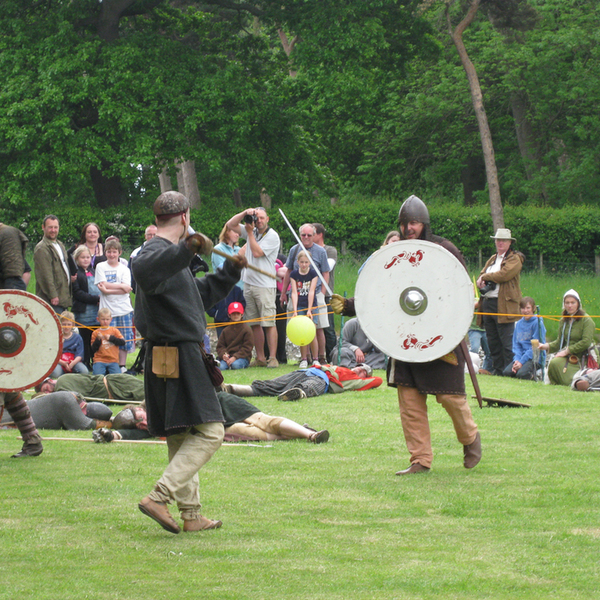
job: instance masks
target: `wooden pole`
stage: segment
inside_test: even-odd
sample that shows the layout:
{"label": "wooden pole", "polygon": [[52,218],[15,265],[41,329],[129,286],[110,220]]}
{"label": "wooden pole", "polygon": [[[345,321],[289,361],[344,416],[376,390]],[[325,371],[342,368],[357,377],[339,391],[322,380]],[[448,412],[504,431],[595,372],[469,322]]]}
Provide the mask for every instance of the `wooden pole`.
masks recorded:
{"label": "wooden pole", "polygon": [[[276,275],[263,270],[252,265],[249,264],[245,267],[267,276],[274,279],[278,279]],[[211,251],[216,254],[229,260],[233,260],[233,256],[230,255],[215,248]]]}

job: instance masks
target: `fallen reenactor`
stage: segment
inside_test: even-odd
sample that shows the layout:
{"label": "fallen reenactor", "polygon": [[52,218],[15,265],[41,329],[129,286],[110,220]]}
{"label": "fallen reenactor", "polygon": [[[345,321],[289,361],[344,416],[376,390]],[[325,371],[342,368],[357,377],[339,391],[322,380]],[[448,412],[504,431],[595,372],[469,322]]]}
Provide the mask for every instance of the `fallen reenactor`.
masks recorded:
{"label": "fallen reenactor", "polygon": [[[301,425],[284,417],[276,417],[264,414],[259,409],[242,398],[226,392],[218,392],[217,396],[225,419],[225,441],[266,441],[304,439],[311,443],[319,444],[327,442],[329,438],[329,432],[325,430],[317,431],[305,425]],[[147,417],[144,403],[140,405],[127,405],[113,418],[113,429],[104,428],[94,431],[93,438],[95,442],[109,442],[117,440],[140,440],[152,437],[147,428]]]}
{"label": "fallen reenactor", "polygon": [[132,402],[141,402],[145,400],[144,382],[136,377],[122,373],[117,374],[97,375],[65,374],[57,379],[47,378],[35,388],[37,392],[41,392],[46,394],[56,391],[69,391],[78,393],[85,397],[131,401]]}
{"label": "fallen reenactor", "polygon": [[313,397],[328,393],[341,393],[347,391],[362,391],[378,387],[382,384],[382,378],[372,376],[372,369],[369,365],[362,363],[351,369],[339,366],[328,365],[314,366],[307,369],[297,370],[270,380],[255,381],[250,385],[224,384],[226,391],[239,396],[277,396],[280,401],[293,401],[309,397]]}
{"label": "fallen reenactor", "polygon": [[590,369],[586,368],[576,372],[572,380],[571,387],[574,391],[600,391],[600,369]]}
{"label": "fallen reenactor", "polygon": [[[37,429],[68,430],[84,430],[111,427],[112,410],[100,402],[86,402],[80,394],[69,392],[54,392],[33,398],[27,402],[31,417]],[[5,414],[0,422],[0,426],[14,428],[18,426],[11,415]]]}

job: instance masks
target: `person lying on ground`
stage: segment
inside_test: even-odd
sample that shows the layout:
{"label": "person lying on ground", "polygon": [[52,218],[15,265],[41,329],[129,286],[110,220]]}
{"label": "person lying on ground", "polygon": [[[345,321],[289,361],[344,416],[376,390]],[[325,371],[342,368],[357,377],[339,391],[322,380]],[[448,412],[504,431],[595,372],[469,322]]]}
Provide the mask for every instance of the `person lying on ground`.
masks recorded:
{"label": "person lying on ground", "polygon": [[[69,392],[54,392],[36,397],[27,402],[30,413],[37,429],[68,430],[80,430],[97,429],[101,427],[110,428],[111,424],[112,410],[100,402],[93,402],[87,403],[80,394]],[[11,415],[5,414],[0,423],[0,427],[15,428],[18,426]]]}
{"label": "person lying on ground", "polygon": [[575,373],[570,387],[575,391],[600,391],[600,369],[591,369],[585,368]]}
{"label": "person lying on ground", "polygon": [[[317,431],[305,425],[301,425],[287,418],[267,415],[258,408],[240,397],[224,392],[218,392],[217,396],[225,419],[225,441],[267,441],[301,439],[305,439],[309,442],[317,444],[327,442],[329,438],[329,432],[325,430]],[[99,429],[92,434],[95,442],[110,442],[116,440],[140,440],[152,437],[147,428],[147,417],[144,403],[140,405],[127,405],[114,417],[112,429]]]}
{"label": "person lying on ground", "polygon": [[65,374],[56,380],[49,377],[35,388],[36,392],[49,393],[55,391],[69,391],[76,392],[85,397],[120,400],[127,400],[133,402],[141,402],[145,400],[144,381],[127,374],[117,373],[118,374],[98,375]]}
{"label": "person lying on ground", "polygon": [[[354,318],[347,321],[342,330],[341,336],[342,338],[339,360],[340,366],[351,368],[363,363],[370,365],[373,369],[385,369],[387,364],[387,356],[377,348],[368,338],[364,332],[357,318]],[[338,362],[338,351],[340,348],[336,347],[332,352],[331,360],[333,364]]]}
{"label": "person lying on ground", "polygon": [[382,378],[372,376],[372,368],[366,364],[361,364],[351,369],[338,366],[328,365],[314,366],[310,368],[297,370],[270,380],[260,381],[255,381],[250,385],[224,384],[226,391],[241,396],[277,396],[280,401],[293,401],[309,397],[313,397],[328,393],[341,393],[347,391],[362,391],[378,387],[382,384]]}

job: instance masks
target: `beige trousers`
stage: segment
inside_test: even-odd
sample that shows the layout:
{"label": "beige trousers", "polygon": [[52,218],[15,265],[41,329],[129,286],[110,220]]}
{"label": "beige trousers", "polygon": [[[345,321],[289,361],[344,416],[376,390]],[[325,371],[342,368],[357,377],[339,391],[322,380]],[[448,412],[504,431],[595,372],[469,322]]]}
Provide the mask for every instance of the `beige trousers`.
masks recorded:
{"label": "beige trousers", "polygon": [[169,464],[149,497],[156,502],[169,503],[175,501],[184,520],[193,520],[200,514],[199,481],[198,472],[210,459],[222,444],[224,433],[224,427],[222,423],[206,423],[191,428],[183,433],[167,437]]}
{"label": "beige trousers", "polygon": [[281,423],[284,419],[283,417],[275,417],[259,412],[251,415],[242,422],[235,423],[227,428],[227,433],[237,434],[263,441],[268,441],[274,438],[268,434],[273,434],[273,436],[281,436],[281,431],[280,427]]}
{"label": "beige trousers", "polygon": [[[430,431],[427,412],[426,394],[422,394],[415,388],[398,386],[398,394],[401,420],[406,443],[411,457],[411,464],[417,462],[427,468],[431,467],[433,456]],[[477,433],[477,428],[465,395],[437,394],[436,399],[444,408],[452,420],[458,440],[462,445],[468,445],[474,441]]]}

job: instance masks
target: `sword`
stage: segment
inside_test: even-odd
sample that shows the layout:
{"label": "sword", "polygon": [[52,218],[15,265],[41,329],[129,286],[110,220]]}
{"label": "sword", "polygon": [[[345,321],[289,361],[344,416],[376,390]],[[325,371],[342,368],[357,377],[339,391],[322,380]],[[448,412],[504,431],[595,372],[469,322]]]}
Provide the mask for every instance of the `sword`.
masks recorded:
{"label": "sword", "polygon": [[[321,281],[329,296],[334,295],[331,289],[325,280],[322,274],[319,269],[314,262],[312,258],[311,254],[308,250],[306,253],[308,257],[309,261],[316,272]],[[302,244],[300,239],[289,221],[282,210],[283,209],[279,209],[279,211],[299,245],[302,249],[304,247]]]}

